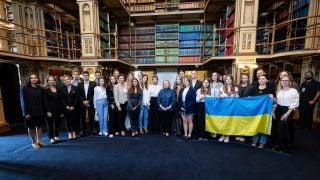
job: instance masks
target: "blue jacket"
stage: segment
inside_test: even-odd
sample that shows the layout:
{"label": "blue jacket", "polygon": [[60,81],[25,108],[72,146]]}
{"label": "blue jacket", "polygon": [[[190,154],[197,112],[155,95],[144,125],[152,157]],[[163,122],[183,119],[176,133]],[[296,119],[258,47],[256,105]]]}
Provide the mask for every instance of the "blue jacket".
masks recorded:
{"label": "blue jacket", "polygon": [[170,111],[173,111],[175,106],[176,101],[176,97],[174,91],[172,89],[168,88],[166,89],[164,89],[160,90],[160,91],[157,98],[158,109],[161,111],[163,110],[160,108],[160,104],[161,105],[165,108],[170,106],[171,105]]}
{"label": "blue jacket", "polygon": [[185,113],[188,114],[194,114],[195,112],[196,95],[196,91],[191,87],[190,87],[186,95],[185,102],[182,101],[182,95],[185,88],[183,88],[180,90],[178,98],[179,106],[184,108],[186,110]]}

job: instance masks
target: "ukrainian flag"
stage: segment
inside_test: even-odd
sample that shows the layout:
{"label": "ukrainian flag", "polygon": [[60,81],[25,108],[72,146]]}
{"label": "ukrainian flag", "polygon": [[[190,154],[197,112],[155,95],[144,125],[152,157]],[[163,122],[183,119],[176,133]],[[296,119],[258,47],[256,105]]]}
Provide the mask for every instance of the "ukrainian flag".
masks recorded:
{"label": "ukrainian flag", "polygon": [[206,126],[206,131],[219,134],[230,135],[252,136],[259,133],[266,134],[270,134],[271,130],[272,116],[272,100],[267,94],[262,96],[257,96],[241,98],[236,98],[232,97],[228,98],[218,98],[208,97],[205,99],[206,119],[205,128]]}

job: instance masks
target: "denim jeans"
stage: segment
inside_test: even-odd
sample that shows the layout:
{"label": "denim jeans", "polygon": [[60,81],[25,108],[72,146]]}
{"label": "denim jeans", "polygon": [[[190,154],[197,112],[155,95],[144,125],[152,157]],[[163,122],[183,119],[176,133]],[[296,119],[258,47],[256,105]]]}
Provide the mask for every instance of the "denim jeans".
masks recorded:
{"label": "denim jeans", "polygon": [[[144,105],[142,105],[140,110],[139,119],[139,127],[141,130],[142,126],[143,128],[147,128],[148,126],[148,106]],[[143,123],[142,121],[143,119]]]}
{"label": "denim jeans", "polygon": [[99,99],[101,100],[97,100],[96,107],[97,114],[98,116],[100,129],[100,133],[107,133],[108,131],[107,119],[108,117],[108,103],[107,99]]}
{"label": "denim jeans", "polygon": [[[256,142],[254,143],[259,142],[261,144],[265,145],[267,140],[267,135],[263,134],[258,134],[252,137],[253,142]],[[260,139],[259,141],[259,137],[260,135]]]}

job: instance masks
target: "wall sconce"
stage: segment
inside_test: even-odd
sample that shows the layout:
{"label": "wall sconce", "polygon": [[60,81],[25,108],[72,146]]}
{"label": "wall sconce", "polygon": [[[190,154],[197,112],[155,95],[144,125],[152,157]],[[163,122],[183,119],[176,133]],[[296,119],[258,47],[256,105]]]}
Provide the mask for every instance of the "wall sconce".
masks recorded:
{"label": "wall sconce", "polygon": [[135,23],[134,25],[134,22],[130,22],[130,26],[133,27],[134,27]]}

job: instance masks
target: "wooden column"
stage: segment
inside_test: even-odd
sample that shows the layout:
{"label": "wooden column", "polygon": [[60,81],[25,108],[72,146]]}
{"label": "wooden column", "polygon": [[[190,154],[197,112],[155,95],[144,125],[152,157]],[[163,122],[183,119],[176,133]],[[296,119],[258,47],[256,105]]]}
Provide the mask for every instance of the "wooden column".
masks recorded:
{"label": "wooden column", "polygon": [[3,107],[3,103],[1,91],[1,86],[0,89],[0,133],[6,132],[10,130],[10,125],[7,123],[5,119]]}
{"label": "wooden column", "polygon": [[84,59],[89,58],[94,58],[101,57],[100,37],[99,36],[100,32],[99,19],[99,8],[98,1],[96,0],[77,0],[79,7],[80,26],[82,51],[82,57],[80,57]]}

